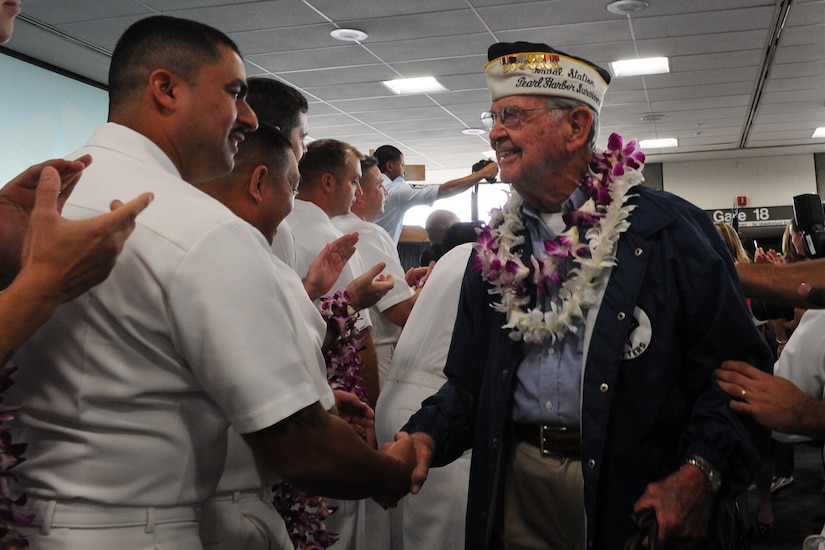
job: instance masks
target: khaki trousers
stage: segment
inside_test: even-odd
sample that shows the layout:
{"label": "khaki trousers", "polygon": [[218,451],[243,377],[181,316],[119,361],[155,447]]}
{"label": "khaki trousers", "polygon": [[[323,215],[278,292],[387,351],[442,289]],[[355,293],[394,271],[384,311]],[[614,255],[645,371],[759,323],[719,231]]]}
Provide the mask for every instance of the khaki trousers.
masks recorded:
{"label": "khaki trousers", "polygon": [[586,541],[586,533],[581,462],[578,458],[571,458],[553,455],[542,456],[538,448],[526,442],[514,442],[506,468],[503,489],[503,508],[493,536],[493,548],[508,550],[584,550]]}

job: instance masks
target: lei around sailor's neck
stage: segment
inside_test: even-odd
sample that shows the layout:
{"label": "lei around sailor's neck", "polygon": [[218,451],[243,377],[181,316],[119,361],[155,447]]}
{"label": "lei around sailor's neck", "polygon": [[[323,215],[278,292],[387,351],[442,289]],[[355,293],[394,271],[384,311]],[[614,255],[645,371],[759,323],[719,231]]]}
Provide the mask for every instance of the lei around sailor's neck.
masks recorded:
{"label": "lei around sailor's neck", "polygon": [[[522,198],[512,190],[504,207],[491,210],[491,223],[482,230],[474,246],[477,253],[473,261],[473,267],[491,287],[488,292],[499,298],[491,303],[492,308],[505,314],[506,323],[502,326],[513,340],[553,345],[564,338],[567,333],[577,331],[577,323],[597,300],[600,285],[617,262],[614,253],[620,235],[630,227],[628,217],[635,206],[626,203],[630,196],[628,191],[643,180],[644,154],[636,148],[635,140],[624,144],[622,136],[614,133],[609,137],[607,151],[594,153],[587,172],[579,184],[588,198],[581,207],[562,216],[568,228],[554,239],[544,240],[543,250],[530,256],[530,265],[524,265],[519,251],[525,240]],[[528,308],[531,299],[528,281],[532,281],[541,293],[548,296],[549,305],[544,312],[540,307]],[[560,269],[560,260],[570,257],[574,266],[566,273]]]}

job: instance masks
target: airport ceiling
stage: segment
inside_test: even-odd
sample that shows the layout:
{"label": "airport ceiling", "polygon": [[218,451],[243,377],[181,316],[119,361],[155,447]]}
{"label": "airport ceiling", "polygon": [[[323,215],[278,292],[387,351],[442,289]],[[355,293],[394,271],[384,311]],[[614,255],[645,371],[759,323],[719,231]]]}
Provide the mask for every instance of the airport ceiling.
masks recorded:
{"label": "airport ceiling", "polygon": [[[813,129],[825,125],[825,0],[648,0],[648,7],[639,13],[615,15],[606,9],[609,0],[277,0],[255,1],[193,0],[24,0],[14,35],[7,48],[105,85],[111,51],[118,37],[133,21],[157,13],[199,20],[223,30],[237,42],[244,54],[248,75],[268,75],[297,87],[310,99],[310,137],[331,137],[347,141],[366,152],[388,142],[403,150],[408,164],[425,164],[428,170],[468,169],[490,148],[486,135],[467,136],[461,130],[480,127],[479,113],[490,108],[483,70],[488,46],[497,41],[539,41],[607,67],[611,61],[628,58],[666,56],[670,61],[670,74],[614,78],[602,109],[601,145],[612,131],[640,139],[676,137],[679,148],[647,150],[649,161],[712,158],[740,155],[825,151],[825,139],[812,139]],[[434,75],[449,91],[397,97],[380,83],[385,79]],[[359,42],[340,42],[329,35],[336,28],[359,29],[369,36]]]}

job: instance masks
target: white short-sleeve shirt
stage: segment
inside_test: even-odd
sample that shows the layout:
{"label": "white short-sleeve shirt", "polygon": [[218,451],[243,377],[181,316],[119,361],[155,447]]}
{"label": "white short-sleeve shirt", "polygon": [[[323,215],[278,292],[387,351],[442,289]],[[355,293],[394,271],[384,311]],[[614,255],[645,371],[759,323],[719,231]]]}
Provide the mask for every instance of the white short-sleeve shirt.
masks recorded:
{"label": "white short-sleeve shirt", "polygon": [[295,246],[295,235],[288,223],[284,219],[278,226],[271,245],[271,249],[277,257],[294,270],[296,266],[297,260]]}
{"label": "white short-sleeve shirt", "polygon": [[397,250],[388,233],[382,228],[373,223],[365,221],[352,212],[347,215],[332,218],[332,222],[342,233],[359,232],[359,238],[356,248],[364,264],[371,266],[382,261],[386,263],[386,267],[382,273],[392,275],[395,283],[392,289],[386,294],[370,309],[373,326],[372,337],[375,346],[396,344],[402,328],[387,320],[381,313],[391,307],[412,297],[415,293],[405,282],[405,271],[401,263]]}
{"label": "white short-sleeve shirt", "polygon": [[182,180],[169,158],[145,136],[111,122],[98,128],[86,146],[69,156],[90,153],[94,159],[62,213],[69,218],[85,218],[107,212],[112,198],[130,199],[147,190],[155,193],[155,200],[137,219],[137,224],[109,278],[80,297],[59,307],[54,316],[15,356],[18,374],[14,398],[25,405],[17,414],[18,439],[28,443],[27,461],[15,469],[21,491],[45,499],[69,499],[127,506],[163,506],[192,505],[204,499],[215,486],[223,466],[228,422],[242,434],[267,428],[319,400],[326,408],[331,398],[325,379],[318,375],[324,360],[316,342],[308,333],[300,303],[283,283],[283,270],[261,234],[214,199]]}

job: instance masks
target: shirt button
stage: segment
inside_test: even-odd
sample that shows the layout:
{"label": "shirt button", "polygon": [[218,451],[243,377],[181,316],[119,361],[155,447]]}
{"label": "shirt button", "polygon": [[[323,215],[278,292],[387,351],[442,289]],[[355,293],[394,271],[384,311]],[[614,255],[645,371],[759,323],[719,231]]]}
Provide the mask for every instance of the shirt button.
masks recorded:
{"label": "shirt button", "polygon": [[609,388],[608,384],[604,383],[603,382],[600,386],[600,391],[603,393],[607,392]]}
{"label": "shirt button", "polygon": [[642,255],[643,253],[643,249],[641,248],[636,248],[634,252],[637,257]]}
{"label": "shirt button", "polygon": [[594,469],[596,465],[596,461],[593,459],[589,459],[587,463],[587,464],[590,469]]}
{"label": "shirt button", "polygon": [[624,312],[619,312],[617,315],[617,319],[620,321],[622,321],[625,319],[626,315]]}
{"label": "shirt button", "polygon": [[553,407],[553,405],[551,401],[547,401],[545,404],[545,409],[548,411],[552,409]]}
{"label": "shirt button", "polygon": [[508,370],[506,369],[502,371],[502,378],[505,379],[507,378],[508,374]]}

